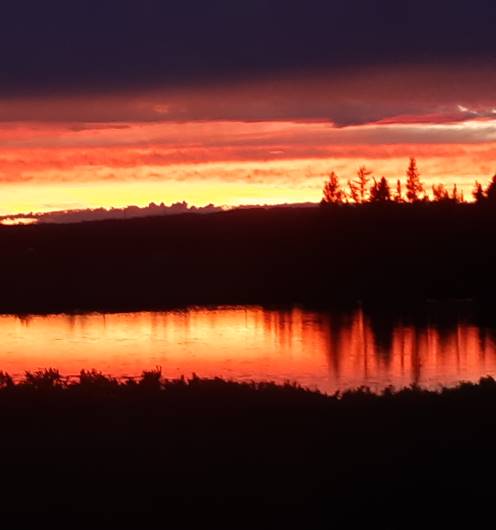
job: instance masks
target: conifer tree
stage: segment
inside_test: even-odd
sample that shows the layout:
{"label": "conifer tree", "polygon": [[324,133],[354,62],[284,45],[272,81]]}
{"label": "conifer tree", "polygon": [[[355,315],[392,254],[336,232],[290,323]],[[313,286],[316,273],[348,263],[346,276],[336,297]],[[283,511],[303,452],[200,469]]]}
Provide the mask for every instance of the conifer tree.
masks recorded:
{"label": "conifer tree", "polygon": [[356,182],[348,180],[348,182],[349,194],[352,201],[357,204],[361,202],[360,199],[358,187]]}
{"label": "conifer tree", "polygon": [[477,203],[481,203],[485,200],[486,196],[482,186],[477,180],[474,185],[474,190],[473,188],[472,195],[473,197]]}
{"label": "conifer tree", "polygon": [[486,189],[485,194],[486,199],[490,202],[492,203],[496,203],[496,175],[494,175],[490,183]]}
{"label": "conifer tree", "polygon": [[359,168],[357,175],[357,179],[356,184],[360,203],[365,203],[367,200],[368,191],[367,188],[370,178],[369,177],[373,173],[364,166]]}
{"label": "conifer tree", "polygon": [[407,171],[407,180],[406,184],[407,194],[407,199],[410,203],[414,203],[419,202],[424,199],[424,188],[420,180],[420,177],[416,162],[416,159],[412,157]]}
{"label": "conifer tree", "polygon": [[385,177],[383,177],[377,182],[374,178],[374,183],[371,188],[370,195],[370,202],[376,202],[383,203],[391,201],[391,192],[389,184]]}
{"label": "conifer tree", "polygon": [[339,204],[343,203],[345,196],[340,184],[339,179],[334,170],[329,176],[328,181],[324,185],[323,192],[323,196],[322,203],[328,205],[335,204]]}
{"label": "conifer tree", "polygon": [[445,186],[443,184],[439,184],[437,185],[433,185],[432,188],[433,192],[434,202],[444,202],[450,199],[449,193]]}
{"label": "conifer tree", "polygon": [[464,196],[463,191],[459,191],[457,186],[458,185],[454,184],[452,190],[451,196],[451,200],[456,203],[463,203],[464,201]]}
{"label": "conifer tree", "polygon": [[396,189],[394,197],[394,201],[397,203],[402,203],[403,201],[402,187],[400,179],[398,179],[396,183]]}

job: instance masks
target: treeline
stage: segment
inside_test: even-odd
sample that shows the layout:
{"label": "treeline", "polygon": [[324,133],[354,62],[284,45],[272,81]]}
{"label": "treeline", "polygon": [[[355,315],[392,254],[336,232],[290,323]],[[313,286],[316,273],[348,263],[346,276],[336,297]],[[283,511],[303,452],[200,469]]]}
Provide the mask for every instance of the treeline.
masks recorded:
{"label": "treeline", "polygon": [[[357,172],[356,179],[347,181],[346,186],[342,185],[340,180],[335,172],[330,173],[328,181],[324,183],[322,205],[356,204],[375,203],[408,203],[412,204],[430,202],[459,204],[466,202],[463,191],[459,190],[456,184],[450,189],[443,184],[432,184],[432,196],[429,195],[427,189],[421,180],[415,157],[411,158],[406,174],[406,181],[404,185],[399,178],[393,187],[385,177],[378,178],[372,177],[372,172],[362,165]],[[496,174],[486,189],[476,180],[472,194],[473,199],[478,203],[491,202],[496,203]]]}

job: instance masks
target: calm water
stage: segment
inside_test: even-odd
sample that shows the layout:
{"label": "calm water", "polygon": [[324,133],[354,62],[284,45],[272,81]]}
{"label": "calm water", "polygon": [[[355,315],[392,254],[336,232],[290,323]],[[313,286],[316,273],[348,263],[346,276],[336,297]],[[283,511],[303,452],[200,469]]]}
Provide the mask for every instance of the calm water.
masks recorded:
{"label": "calm water", "polygon": [[365,385],[377,390],[391,384],[398,387],[415,383],[430,387],[453,384],[461,380],[476,380],[485,375],[496,375],[496,335],[493,330],[480,327],[461,316],[452,316],[441,325],[431,323],[415,324],[392,320],[375,322],[360,309],[350,313],[332,314],[295,309],[286,311],[269,310],[257,307],[236,307],[213,309],[190,309],[185,311],[43,316],[0,316],[0,369],[19,377],[27,370],[56,367],[65,375],[77,375],[81,369],[96,369],[115,376],[137,376],[142,370],[161,366],[165,376],[170,378],[182,375],[217,376],[239,380],[295,381],[327,392]]}

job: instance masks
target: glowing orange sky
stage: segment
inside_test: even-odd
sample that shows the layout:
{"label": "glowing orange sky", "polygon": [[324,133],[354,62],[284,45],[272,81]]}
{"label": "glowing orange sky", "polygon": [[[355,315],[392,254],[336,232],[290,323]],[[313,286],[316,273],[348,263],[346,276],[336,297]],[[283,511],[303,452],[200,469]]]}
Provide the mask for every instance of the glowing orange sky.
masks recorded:
{"label": "glowing orange sky", "polygon": [[[2,189],[1,213],[8,213],[92,207],[117,207],[131,204],[144,205],[152,201],[169,203],[185,200],[196,205],[212,203],[223,205],[320,201],[323,179],[334,169],[344,180],[353,176],[358,166],[365,164],[378,175],[394,178],[403,177],[409,155],[416,155],[426,184],[441,182],[458,185],[469,196],[475,178],[485,182],[491,176],[496,152],[496,142],[435,144],[418,142],[417,138],[423,134],[432,134],[433,126],[417,125],[361,126],[338,131],[327,124],[263,123],[221,123],[156,124],[135,124],[126,129],[102,129],[76,132],[55,128],[40,128],[31,133],[25,126],[7,131],[2,131],[0,158]],[[457,125],[434,126],[454,139],[474,130],[484,135],[496,128],[496,122],[466,122],[461,128]],[[404,138],[406,143],[371,143],[388,135]]]}
{"label": "glowing orange sky", "polygon": [[145,205],[152,201],[170,203],[185,200],[196,206],[208,204],[225,205],[320,201],[323,182],[330,171],[336,171],[343,181],[353,178],[358,167],[366,164],[376,175],[395,179],[404,177],[409,157],[415,155],[426,186],[441,182],[461,188],[468,199],[475,180],[486,183],[495,172],[496,146],[496,109],[479,76],[464,72],[464,87],[453,72],[440,72],[423,70],[403,72],[373,72],[336,79],[305,79],[293,84],[282,80],[228,88],[210,87],[192,92],[132,94],[0,100],[0,215],[76,208]]}

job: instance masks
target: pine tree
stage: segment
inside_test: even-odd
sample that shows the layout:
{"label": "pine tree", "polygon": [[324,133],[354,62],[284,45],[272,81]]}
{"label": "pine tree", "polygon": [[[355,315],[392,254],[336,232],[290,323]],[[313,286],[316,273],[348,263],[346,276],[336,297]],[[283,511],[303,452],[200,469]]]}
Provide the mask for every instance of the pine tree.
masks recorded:
{"label": "pine tree", "polygon": [[473,197],[477,203],[481,203],[485,200],[486,196],[482,186],[477,180],[474,185],[474,190],[473,188],[472,195]]}
{"label": "pine tree", "polygon": [[401,181],[398,179],[396,183],[396,191],[394,197],[394,201],[397,203],[401,203],[403,202],[402,189]]}
{"label": "pine tree", "polygon": [[492,179],[485,192],[485,196],[488,201],[492,203],[496,203],[496,175],[494,175]]}
{"label": "pine tree", "polygon": [[377,182],[374,178],[374,183],[371,188],[370,195],[370,202],[378,202],[383,203],[391,201],[391,192],[389,184],[385,177],[383,177]]}
{"label": "pine tree", "polygon": [[442,184],[437,184],[439,185],[434,185],[432,186],[434,201],[437,202],[444,202],[451,199],[450,198],[449,193],[445,186]]}
{"label": "pine tree", "polygon": [[349,193],[352,201],[357,204],[360,203],[360,199],[358,187],[356,183],[352,181],[348,180],[348,183]]}
{"label": "pine tree", "polygon": [[424,194],[424,188],[420,180],[420,177],[415,158],[412,157],[407,171],[407,180],[406,184],[407,192],[407,200],[411,203],[415,203],[420,201],[424,199],[424,197],[420,195]]}
{"label": "pine tree", "polygon": [[359,199],[361,203],[366,202],[367,198],[367,187],[370,179],[369,177],[373,173],[364,166],[359,168],[357,175],[357,181],[355,182],[357,187]]}
{"label": "pine tree", "polygon": [[452,190],[451,196],[451,200],[456,203],[463,203],[464,201],[464,196],[463,191],[459,191],[456,184],[454,184]]}
{"label": "pine tree", "polygon": [[323,196],[322,203],[328,205],[335,204],[339,204],[343,203],[344,197],[344,193],[341,188],[338,177],[334,171],[329,175],[328,181],[324,185],[323,192]]}

